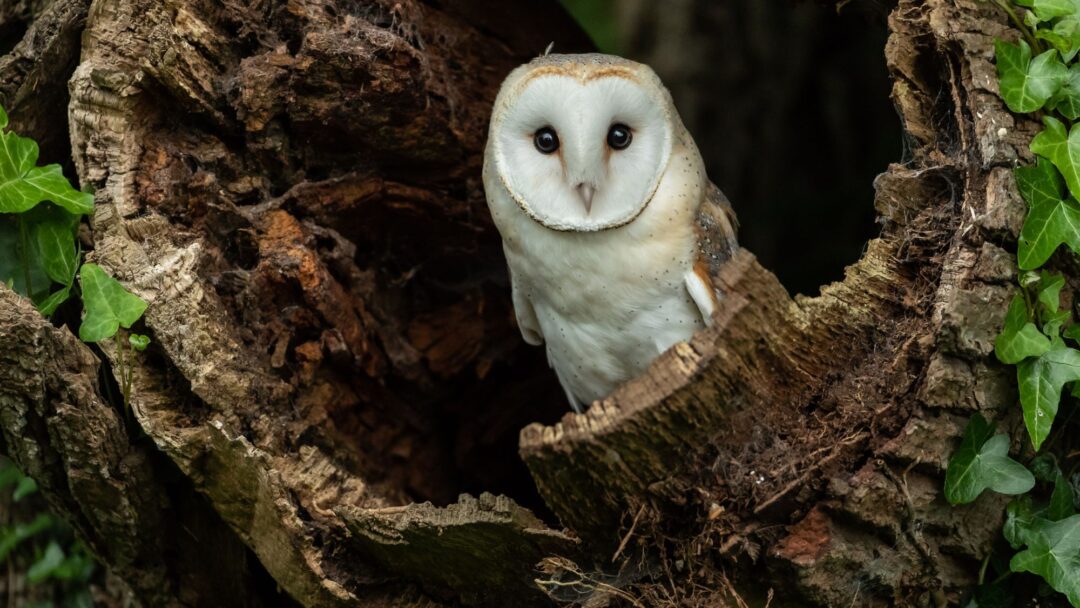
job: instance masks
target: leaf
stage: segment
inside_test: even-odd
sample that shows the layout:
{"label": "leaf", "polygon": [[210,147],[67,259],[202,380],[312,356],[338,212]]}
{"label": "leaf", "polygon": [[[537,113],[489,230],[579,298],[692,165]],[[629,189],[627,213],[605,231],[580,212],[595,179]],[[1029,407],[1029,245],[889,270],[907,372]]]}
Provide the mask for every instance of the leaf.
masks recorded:
{"label": "leaf", "polygon": [[1042,453],[1033,458],[1027,465],[1038,481],[1051,482],[1055,481],[1061,474],[1060,468],[1054,455],[1050,453]]}
{"label": "leaf", "polygon": [[51,294],[36,305],[39,311],[43,316],[51,316],[59,306],[69,299],[71,292],[71,287],[66,286],[61,289]]}
{"label": "leaf", "polygon": [[1005,325],[1002,331],[995,340],[995,354],[1000,361],[1007,364],[1015,364],[1029,357],[1040,356],[1049,350],[1051,346],[1050,340],[1044,335],[1039,330],[1029,319],[1026,303],[1022,294],[1017,293],[1011,302],[1006,316]]}
{"label": "leaf", "polygon": [[1023,4],[1021,5],[1031,7],[1036,16],[1042,21],[1048,21],[1060,17],[1065,17],[1077,14],[1080,10],[1080,3],[1076,0],[1034,0],[1029,4]]}
{"label": "leaf", "polygon": [[1015,572],[1029,572],[1039,575],[1058,592],[1065,594],[1071,604],[1080,607],[1080,515],[1074,515],[1066,519],[1055,522],[1036,522],[1028,536],[1027,549],[1015,555],[1010,562],[1010,569]]}
{"label": "leaf", "polygon": [[1064,519],[1076,513],[1073,500],[1073,491],[1071,486],[1065,477],[1059,473],[1054,483],[1054,488],[1045,514],[1047,519],[1054,521]]}
{"label": "leaf", "polygon": [[1072,314],[1067,310],[1060,310],[1060,293],[1065,283],[1063,275],[1050,273],[1043,271],[1040,276],[1040,285],[1037,295],[1037,299],[1039,311],[1039,318],[1043,322],[1042,333],[1048,336],[1057,336],[1063,324],[1070,320]]}
{"label": "leaf", "polygon": [[[0,216],[0,282],[11,285],[16,292],[30,298],[44,315],[51,315],[58,306],[70,297],[70,288],[77,270],[79,253],[75,242],[74,231],[79,218],[52,204],[43,204],[24,214]],[[24,254],[19,228],[19,221],[26,223],[28,252]],[[32,294],[27,293],[25,282],[24,258],[29,265]],[[57,292],[49,293],[54,281],[66,286]]]}
{"label": "leaf", "polygon": [[1057,312],[1060,307],[1060,293],[1065,283],[1063,275],[1044,271],[1041,273],[1040,287],[1037,295],[1037,299],[1043,310],[1052,313]]}
{"label": "leaf", "polygon": [[1074,14],[1062,18],[1055,23],[1052,29],[1039,28],[1035,33],[1037,37],[1048,41],[1060,54],[1063,62],[1067,64],[1073,60],[1080,48],[1080,16]]}
{"label": "leaf", "polygon": [[1065,196],[1063,178],[1048,158],[1039,157],[1036,165],[1017,168],[1014,172],[1018,190],[1029,206],[1029,211],[1020,235],[1017,257],[1019,266],[1023,271],[1038,268],[1049,258],[1060,244],[1066,243],[1080,252],[1080,204],[1070,197]]}
{"label": "leaf", "polygon": [[38,488],[37,484],[34,479],[28,476],[24,476],[17,485],[12,495],[13,502],[19,502],[24,498],[36,492]]}
{"label": "leaf", "polygon": [[52,516],[47,513],[39,513],[29,524],[18,523],[12,528],[4,529],[2,534],[0,534],[0,560],[5,560],[16,547],[22,542],[51,527],[54,522]]}
{"label": "leaf", "polygon": [[[56,164],[40,167],[36,166],[39,154],[38,145],[34,140],[22,137],[9,131],[0,132],[0,213],[19,213],[29,210],[41,202],[50,201],[75,214],[90,214],[93,210],[93,195],[75,190],[63,175],[60,165]],[[3,127],[7,127],[6,114]]]}
{"label": "leaf", "polygon": [[1006,506],[1006,518],[1002,529],[1004,537],[1013,549],[1018,549],[1029,542],[1028,535],[1037,517],[1036,512],[1033,507],[1031,496],[1025,494],[1014,499]]}
{"label": "leaf", "polygon": [[1045,116],[1043,120],[1045,129],[1036,135],[1030,144],[1030,148],[1033,153],[1041,155],[1049,159],[1061,173],[1070,191],[1075,197],[1080,190],[1080,130],[1074,127],[1068,131],[1062,122],[1051,116]]}
{"label": "leaf", "polygon": [[9,460],[4,459],[0,459],[0,490],[10,485],[15,484],[24,476],[14,463]]}
{"label": "leaf", "polygon": [[96,264],[88,263],[82,266],[80,274],[86,315],[80,327],[80,338],[86,342],[96,342],[112,337],[121,325],[127,329],[140,318],[147,306],[146,302],[126,289]]}
{"label": "leaf", "polygon": [[[1080,64],[1076,64],[1070,67],[1068,75],[1063,81],[1061,86],[1049,103],[1052,108],[1071,120],[1075,120],[1080,117]],[[1080,39],[1080,19],[1076,19],[1077,35]],[[1078,51],[1074,50],[1073,55]],[[1076,49],[1080,51],[1080,46]]]}
{"label": "leaf", "polygon": [[51,574],[51,578],[61,581],[87,581],[93,573],[95,563],[93,559],[81,544],[77,543],[70,550],[68,555],[64,560]]}
{"label": "leaf", "polygon": [[1080,203],[1070,197],[1065,200],[1053,202],[1041,202],[1031,205],[1020,234],[1017,254],[1018,266],[1024,270],[1036,268],[1044,264],[1061,244],[1066,244],[1075,252],[1080,252]]}
{"label": "leaf", "polygon": [[1027,203],[1031,205],[1041,202],[1056,202],[1064,199],[1064,180],[1049,159],[1039,156],[1035,165],[1018,167],[1013,171],[1019,191]]}
{"label": "leaf", "polygon": [[1053,49],[1043,52],[1032,60],[1030,47],[1022,40],[1017,46],[1004,41],[998,40],[995,45],[1001,95],[1009,109],[1017,113],[1025,113],[1037,111],[1056,93],[1068,76],[1068,70],[1059,58],[1057,50]]}
{"label": "leaf", "polygon": [[29,568],[26,573],[27,579],[30,584],[36,584],[48,579],[53,572],[64,562],[65,554],[63,550],[55,540],[51,540],[43,555],[34,563]]}
{"label": "leaf", "polygon": [[148,336],[139,334],[131,334],[129,337],[129,343],[134,350],[141,352],[147,348],[150,342],[150,338]]}
{"label": "leaf", "polygon": [[1025,424],[1034,447],[1037,451],[1048,435],[1057,411],[1061,396],[1061,390],[1065,383],[1080,380],[1080,351],[1059,344],[1036,359],[1028,359],[1018,364],[1017,369],[1020,397],[1024,413]]}
{"label": "leaf", "polygon": [[48,294],[51,282],[42,265],[40,258],[32,253],[27,257],[30,273],[30,280],[33,293],[28,293],[23,265],[24,254],[21,242],[19,227],[14,215],[0,216],[0,281],[10,286],[16,292],[35,301],[45,298]]}
{"label": "leaf", "polygon": [[1080,324],[1073,324],[1066,328],[1063,333],[1064,337],[1074,341],[1080,342]]}
{"label": "leaf", "polygon": [[73,283],[78,264],[78,250],[75,239],[75,234],[80,217],[52,204],[47,203],[39,205],[22,216],[29,225],[31,234],[35,247],[35,254],[40,257],[43,266],[50,279],[62,285],[69,285]]}
{"label": "leaf", "polygon": [[951,458],[946,472],[945,493],[946,499],[953,505],[972,502],[987,488],[1003,494],[1021,494],[1031,489],[1035,483],[1033,475],[1022,465],[1008,456],[1009,438],[1006,434],[992,435],[993,429],[980,414],[975,414],[965,429],[961,445]]}

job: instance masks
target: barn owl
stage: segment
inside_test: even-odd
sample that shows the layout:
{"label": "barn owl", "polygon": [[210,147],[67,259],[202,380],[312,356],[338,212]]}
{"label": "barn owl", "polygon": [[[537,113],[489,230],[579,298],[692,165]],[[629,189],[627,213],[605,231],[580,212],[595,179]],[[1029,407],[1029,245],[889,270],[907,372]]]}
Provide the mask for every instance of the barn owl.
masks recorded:
{"label": "barn owl", "polygon": [[650,67],[621,58],[597,54],[572,55],[548,54],[518,68],[505,79],[493,107],[482,174],[487,201],[507,258],[515,315],[525,342],[545,346],[549,362],[575,411],[609,394],[616,386],[643,372],[655,357],[708,324],[721,296],[710,279],[736,249],[734,213],[725,197],[706,177],[700,153],[683,125],[667,90]]}

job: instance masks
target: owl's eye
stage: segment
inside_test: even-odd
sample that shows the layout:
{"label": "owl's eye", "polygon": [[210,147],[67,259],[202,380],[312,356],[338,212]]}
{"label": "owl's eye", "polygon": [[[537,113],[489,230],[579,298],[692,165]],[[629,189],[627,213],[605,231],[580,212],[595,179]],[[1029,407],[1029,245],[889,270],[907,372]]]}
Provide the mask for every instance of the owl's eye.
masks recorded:
{"label": "owl's eye", "polygon": [[537,150],[544,154],[550,154],[559,149],[559,140],[557,135],[551,127],[543,127],[534,133],[534,144]]}
{"label": "owl's eye", "polygon": [[623,124],[617,123],[610,127],[607,137],[607,143],[613,149],[618,150],[622,150],[628,147],[632,140],[632,136],[630,128]]}

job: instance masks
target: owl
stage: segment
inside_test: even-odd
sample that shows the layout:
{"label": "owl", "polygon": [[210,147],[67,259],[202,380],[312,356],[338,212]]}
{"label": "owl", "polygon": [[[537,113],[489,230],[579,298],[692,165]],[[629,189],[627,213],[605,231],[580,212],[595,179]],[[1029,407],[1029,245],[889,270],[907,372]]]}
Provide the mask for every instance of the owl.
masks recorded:
{"label": "owl", "polygon": [[618,57],[598,54],[546,54],[514,70],[505,80],[493,106],[482,174],[486,197],[508,264],[516,320],[526,343],[545,346],[549,362],[575,411],[609,394],[618,385],[643,372],[655,357],[708,324],[721,296],[711,278],[737,248],[734,212],[725,197],[707,178],[700,153],[678,115],[669,92],[648,66]]}

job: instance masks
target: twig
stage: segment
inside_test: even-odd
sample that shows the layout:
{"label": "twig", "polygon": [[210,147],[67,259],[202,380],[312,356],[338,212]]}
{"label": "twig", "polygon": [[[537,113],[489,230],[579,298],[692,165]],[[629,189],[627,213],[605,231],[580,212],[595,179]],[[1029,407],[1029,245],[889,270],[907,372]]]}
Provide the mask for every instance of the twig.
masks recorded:
{"label": "twig", "polygon": [[625,548],[629,540],[632,536],[640,518],[645,509],[645,505],[643,503],[632,520],[632,524],[628,532],[623,537],[618,547],[611,560],[613,564]]}
{"label": "twig", "polygon": [[995,0],[995,3],[999,5],[1008,15],[1010,19],[1018,30],[1019,30],[1033,50],[1037,54],[1042,52],[1042,47],[1036,38],[1032,35],[1030,31],[1019,17],[1013,8],[1010,0]]}

